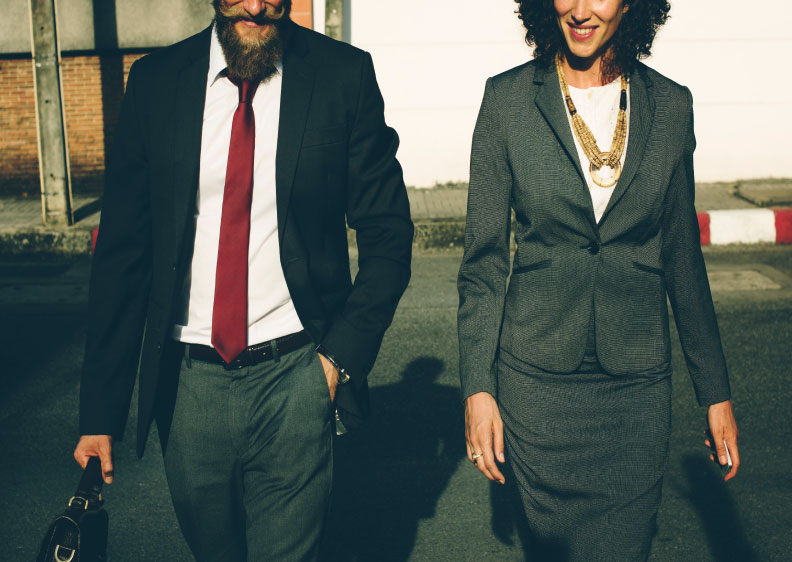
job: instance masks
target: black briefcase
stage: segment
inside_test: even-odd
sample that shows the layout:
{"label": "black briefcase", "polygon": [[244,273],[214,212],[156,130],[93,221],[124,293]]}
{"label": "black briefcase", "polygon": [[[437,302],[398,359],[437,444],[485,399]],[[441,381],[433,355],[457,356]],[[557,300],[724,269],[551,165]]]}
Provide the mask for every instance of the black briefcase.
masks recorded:
{"label": "black briefcase", "polygon": [[66,510],[53,522],[43,540],[37,562],[104,562],[106,558],[106,551],[108,531],[108,513],[102,508],[103,502],[101,491],[103,483],[100,463],[98,457],[91,457],[83,473],[75,495],[69,500]]}

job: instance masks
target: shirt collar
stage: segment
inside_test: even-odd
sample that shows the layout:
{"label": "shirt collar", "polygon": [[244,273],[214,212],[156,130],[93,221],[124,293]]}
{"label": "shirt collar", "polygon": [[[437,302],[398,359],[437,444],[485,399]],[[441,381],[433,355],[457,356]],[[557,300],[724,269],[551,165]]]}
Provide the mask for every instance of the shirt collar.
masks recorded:
{"label": "shirt collar", "polygon": [[[227,63],[217,33],[217,26],[215,22],[212,31],[210,45],[209,62],[208,81],[210,87],[220,79],[227,75]],[[282,75],[283,68],[282,61],[278,61],[276,65],[276,72]]]}

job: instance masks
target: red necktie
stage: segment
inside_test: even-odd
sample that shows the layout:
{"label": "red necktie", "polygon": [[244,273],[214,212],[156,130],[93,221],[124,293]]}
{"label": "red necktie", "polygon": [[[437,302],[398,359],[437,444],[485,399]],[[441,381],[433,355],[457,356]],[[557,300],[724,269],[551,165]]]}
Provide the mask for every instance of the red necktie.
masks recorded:
{"label": "red necktie", "polygon": [[229,77],[239,88],[239,103],[233,117],[223,200],[213,311],[211,343],[227,363],[233,361],[247,346],[248,276],[248,258],[250,227],[250,215],[252,198],[255,137],[255,123],[252,102],[258,84]]}

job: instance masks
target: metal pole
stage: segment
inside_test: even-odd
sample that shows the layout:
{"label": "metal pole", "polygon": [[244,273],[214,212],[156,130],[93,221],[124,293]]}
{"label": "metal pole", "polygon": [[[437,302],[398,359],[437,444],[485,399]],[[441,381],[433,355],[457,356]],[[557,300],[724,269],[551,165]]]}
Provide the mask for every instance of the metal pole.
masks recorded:
{"label": "metal pole", "polygon": [[42,197],[43,224],[50,226],[67,226],[73,224],[69,163],[62,98],[60,67],[61,61],[57,33],[55,0],[29,0],[31,29],[38,138],[39,161]]}
{"label": "metal pole", "polygon": [[343,40],[343,22],[344,0],[326,0],[325,27],[325,34],[330,37],[339,40]]}

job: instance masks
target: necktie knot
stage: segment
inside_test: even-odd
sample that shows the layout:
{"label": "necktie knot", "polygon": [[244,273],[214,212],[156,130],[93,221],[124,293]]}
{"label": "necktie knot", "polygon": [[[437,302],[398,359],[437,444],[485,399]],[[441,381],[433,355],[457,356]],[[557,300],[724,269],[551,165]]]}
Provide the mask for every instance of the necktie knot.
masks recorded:
{"label": "necktie knot", "polygon": [[250,103],[255,94],[259,83],[258,81],[244,80],[229,74],[228,76],[229,80],[237,86],[239,91],[239,103]]}

